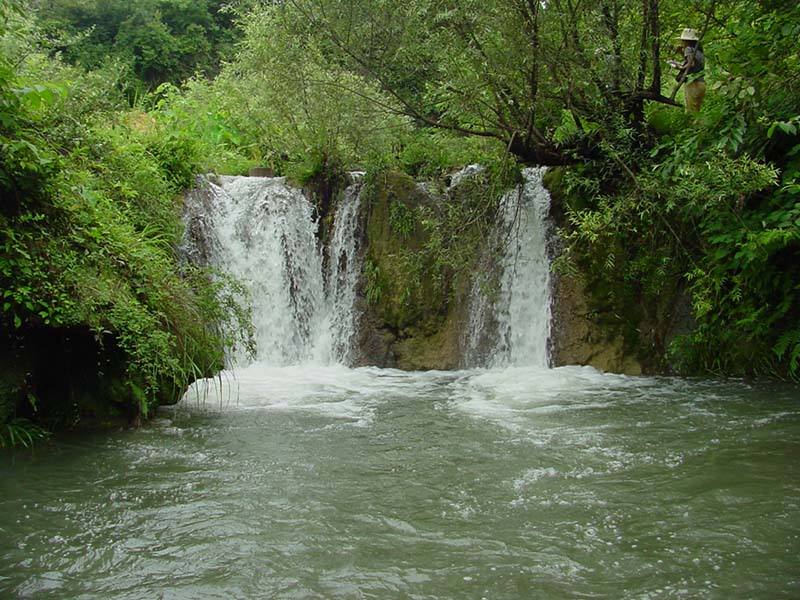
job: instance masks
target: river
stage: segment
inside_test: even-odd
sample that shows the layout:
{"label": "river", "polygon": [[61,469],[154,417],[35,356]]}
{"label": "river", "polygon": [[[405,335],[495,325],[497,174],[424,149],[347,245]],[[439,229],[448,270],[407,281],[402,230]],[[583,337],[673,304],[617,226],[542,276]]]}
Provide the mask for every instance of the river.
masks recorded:
{"label": "river", "polygon": [[221,379],[223,386],[189,394],[183,402],[140,430],[60,438],[33,451],[3,457],[0,481],[0,588],[2,597],[92,598],[792,598],[800,595],[800,418],[797,387],[767,384],[604,375],[589,368],[407,373],[392,370],[253,366]]}

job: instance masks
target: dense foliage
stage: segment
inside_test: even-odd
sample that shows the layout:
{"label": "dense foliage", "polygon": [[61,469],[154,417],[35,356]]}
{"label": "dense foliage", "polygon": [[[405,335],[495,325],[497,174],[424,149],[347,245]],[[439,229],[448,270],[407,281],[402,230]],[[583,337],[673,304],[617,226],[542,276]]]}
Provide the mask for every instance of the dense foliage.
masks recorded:
{"label": "dense foliage", "polygon": [[582,199],[571,210],[570,251],[594,276],[616,283],[601,301],[619,313],[634,295],[655,310],[660,298],[687,290],[696,324],[691,332],[673,341],[669,349],[676,367],[689,372],[800,375],[800,168],[800,57],[795,40],[800,33],[800,9],[796,5],[760,3],[728,3],[715,29],[707,34],[706,53],[715,59],[706,76],[711,90],[701,114],[696,118],[659,106],[649,106],[646,139],[622,128],[608,144],[606,158],[571,171],[567,178],[572,194]]}
{"label": "dense foliage", "polygon": [[[766,373],[796,377],[800,371],[800,61],[800,7],[775,0],[680,0],[666,5],[657,0],[454,1],[314,0],[223,3],[217,0],[149,0],[142,2],[83,0],[38,0],[25,6],[15,0],[0,0],[0,140],[2,327],[11,340],[32,330],[82,327],[116,343],[127,358],[131,380],[145,410],[159,390],[176,387],[219,364],[223,342],[213,326],[226,311],[221,285],[179,266],[175,250],[181,235],[177,196],[197,172],[245,173],[249,166],[267,166],[302,183],[321,173],[360,167],[375,175],[392,169],[431,178],[470,162],[505,166],[510,155],[522,163],[566,165],[562,193],[567,249],[559,268],[587,279],[597,309],[633,322],[643,313],[660,313],[664,299],[687,296],[695,325],[670,345],[671,364],[685,372]],[[682,112],[680,87],[665,70],[677,32],[688,25],[699,29],[707,58],[708,97],[699,116]],[[412,215],[426,224],[437,266],[457,267],[460,223],[492,209],[499,187],[461,214]],[[400,235],[412,225],[399,204],[386,216]],[[15,416],[7,406],[0,420]]]}
{"label": "dense foliage", "polygon": [[[213,283],[207,275],[178,264],[176,249],[181,237],[179,192],[191,184],[198,162],[199,145],[188,136],[164,129],[153,117],[129,107],[110,69],[86,72],[34,51],[15,38],[25,23],[13,4],[3,3],[2,24],[13,27],[4,37],[5,51],[0,67],[0,179],[3,201],[0,210],[0,288],[3,292],[0,319],[4,361],[15,361],[26,347],[32,348],[40,330],[50,331],[55,344],[62,331],[75,338],[83,331],[92,332],[99,350],[118,350],[124,358],[127,385],[117,401],[132,414],[147,414],[154,403],[176,397],[195,377],[212,374],[221,366],[225,341],[217,325],[231,314],[224,283]],[[0,442],[27,439],[20,418],[35,417],[40,404],[38,390],[46,386],[30,372],[14,373],[14,365],[5,364],[1,374],[0,421],[12,420],[0,434]],[[58,418],[72,423],[81,417],[66,406]]]}
{"label": "dense foliage", "polygon": [[38,0],[35,4],[39,16],[38,33],[45,49],[52,55],[59,55],[69,63],[89,69],[99,68],[111,61],[118,65],[124,65],[136,76],[126,82],[136,90],[139,80],[147,88],[166,82],[179,83],[196,72],[217,73],[221,60],[229,56],[234,35],[232,16],[221,0],[140,0],[133,2],[122,0]]}

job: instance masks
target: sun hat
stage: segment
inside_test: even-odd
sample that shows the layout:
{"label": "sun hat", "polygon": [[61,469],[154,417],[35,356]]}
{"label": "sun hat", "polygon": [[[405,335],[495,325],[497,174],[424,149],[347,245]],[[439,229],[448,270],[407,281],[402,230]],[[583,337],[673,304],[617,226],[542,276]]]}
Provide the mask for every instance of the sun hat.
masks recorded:
{"label": "sun hat", "polygon": [[689,28],[684,28],[682,33],[677,39],[688,41],[699,41],[699,37],[697,31],[693,29]]}

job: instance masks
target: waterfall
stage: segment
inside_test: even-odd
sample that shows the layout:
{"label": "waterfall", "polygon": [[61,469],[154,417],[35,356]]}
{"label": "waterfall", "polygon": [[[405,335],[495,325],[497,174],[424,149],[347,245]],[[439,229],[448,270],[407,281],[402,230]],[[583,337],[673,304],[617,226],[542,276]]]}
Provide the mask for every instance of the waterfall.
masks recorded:
{"label": "waterfall", "polygon": [[358,181],[346,189],[335,214],[333,231],[328,249],[327,288],[327,298],[330,305],[327,314],[326,327],[321,328],[317,346],[317,360],[324,363],[333,361],[348,365],[351,357],[352,346],[356,331],[356,318],[355,307],[357,287],[361,269],[359,237],[358,233],[361,202],[362,183]]}
{"label": "waterfall", "polygon": [[[360,267],[356,238],[357,234],[361,183],[355,183],[346,190],[335,215],[332,239],[329,251],[327,284],[323,271],[323,251],[317,239],[318,224],[313,206],[300,189],[288,186],[284,178],[222,176],[213,179],[201,178],[199,187],[187,195],[185,210],[186,233],[184,252],[188,259],[231,275],[243,284],[249,293],[255,337],[256,361],[273,366],[311,363],[324,365],[346,361],[355,327],[353,303]],[[232,365],[241,367],[247,358],[242,355],[228,357]]]}
{"label": "waterfall", "polygon": [[464,341],[466,359],[469,366],[505,367],[510,366],[548,366],[548,343],[550,331],[550,277],[547,253],[547,234],[550,197],[542,182],[545,168],[530,168],[523,171],[523,183],[506,193],[501,200],[493,244],[499,258],[487,261],[496,267],[494,275],[485,275],[491,266],[472,282],[469,322]]}

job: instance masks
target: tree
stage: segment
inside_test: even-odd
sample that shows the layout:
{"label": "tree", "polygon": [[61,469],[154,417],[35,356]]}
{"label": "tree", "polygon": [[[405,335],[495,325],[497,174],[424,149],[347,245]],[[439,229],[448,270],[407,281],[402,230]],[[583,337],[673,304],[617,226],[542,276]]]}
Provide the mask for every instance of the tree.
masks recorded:
{"label": "tree", "polygon": [[[644,119],[643,102],[676,103],[662,93],[661,47],[664,39],[695,14],[689,1],[680,2],[681,9],[671,11],[666,22],[658,0],[491,0],[423,0],[412,3],[396,3],[383,0],[291,0],[267,9],[281,12],[286,26],[299,35],[313,35],[324,41],[327,50],[345,65],[377,84],[400,105],[402,111],[421,123],[466,134],[499,139],[522,160],[542,164],[563,164],[598,154],[598,146],[591,133],[599,125],[641,127]],[[579,133],[566,143],[557,139],[556,131],[566,117]]]}
{"label": "tree", "polygon": [[221,59],[229,54],[234,24],[223,3],[218,0],[142,0],[134,3],[124,0],[38,0],[37,5],[40,26],[51,40],[53,53],[60,53],[71,63],[89,69],[98,68],[110,57],[124,60],[131,67],[138,78],[151,88],[165,82],[179,83],[199,70],[213,75],[218,71]]}

